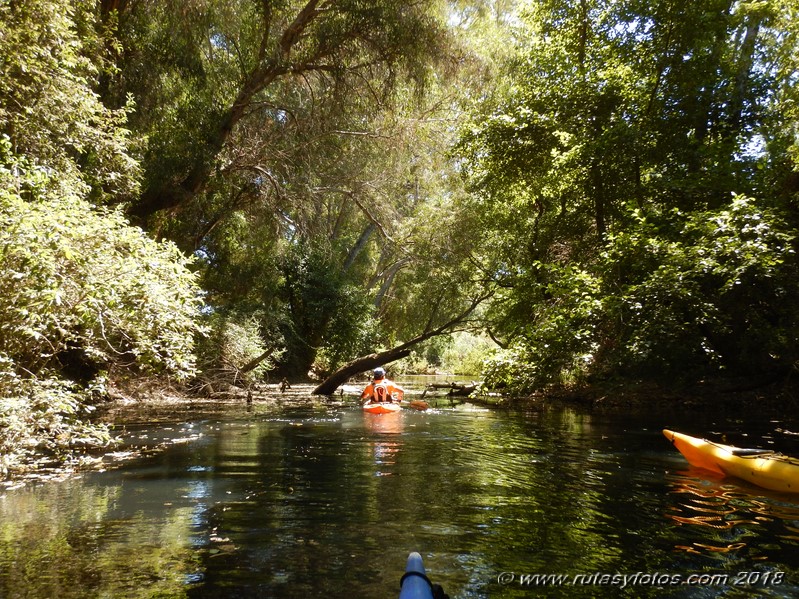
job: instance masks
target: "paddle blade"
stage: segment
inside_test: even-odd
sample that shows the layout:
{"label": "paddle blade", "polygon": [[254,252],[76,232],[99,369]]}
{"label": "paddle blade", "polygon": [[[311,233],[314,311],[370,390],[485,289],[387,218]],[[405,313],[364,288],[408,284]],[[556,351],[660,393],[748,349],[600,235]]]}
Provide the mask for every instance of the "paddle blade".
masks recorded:
{"label": "paddle blade", "polygon": [[417,410],[422,411],[429,409],[429,404],[427,402],[420,400],[413,400],[408,403],[409,407]]}

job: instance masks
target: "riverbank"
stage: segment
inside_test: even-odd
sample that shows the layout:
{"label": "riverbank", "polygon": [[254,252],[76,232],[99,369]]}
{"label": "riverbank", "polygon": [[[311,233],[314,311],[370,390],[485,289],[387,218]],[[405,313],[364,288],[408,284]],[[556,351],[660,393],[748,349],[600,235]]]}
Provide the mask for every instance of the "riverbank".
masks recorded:
{"label": "riverbank", "polygon": [[525,397],[507,398],[501,401],[501,405],[520,407],[557,403],[579,410],[588,412],[642,414],[654,412],[666,415],[673,412],[703,414],[711,413],[744,414],[750,412],[783,413],[799,409],[799,383],[791,381],[781,381],[762,385],[752,381],[739,381],[719,380],[678,387],[667,387],[653,382],[629,381],[604,382],[599,384],[551,388]]}
{"label": "riverbank", "polygon": [[[1,480],[59,479],[86,470],[109,468],[123,461],[166,448],[154,446],[119,449],[119,438],[129,426],[203,419],[221,413],[314,405],[320,407],[352,402],[358,387],[351,384],[332,397],[311,396],[315,381],[302,380],[256,385],[249,389],[230,387],[208,396],[198,397],[162,382],[150,381],[123,389],[111,387],[105,400],[96,403],[90,422],[110,427],[111,443],[94,446],[79,442],[57,454],[45,451],[29,453],[10,465]],[[433,402],[470,402],[494,409],[533,410],[562,406],[584,413],[624,414],[631,416],[646,414],[661,414],[665,422],[676,415],[741,414],[784,414],[799,409],[799,385],[783,382],[751,388],[726,382],[705,383],[674,390],[654,383],[618,382],[589,385],[553,388],[523,397],[510,397],[494,393],[468,398],[441,395],[424,397]]]}
{"label": "riverbank", "polygon": [[279,384],[259,385],[250,390],[234,388],[205,397],[196,396],[163,382],[148,380],[141,384],[123,388],[110,386],[104,399],[94,404],[91,417],[86,419],[86,424],[109,430],[109,442],[92,444],[83,439],[64,440],[57,453],[46,447],[31,448],[14,456],[6,465],[0,476],[0,485],[8,489],[31,481],[60,480],[88,471],[114,468],[130,460],[162,451],[177,443],[188,442],[191,438],[169,439],[159,443],[131,444],[124,440],[130,428],[161,424],[166,425],[209,418],[266,407],[277,409],[312,405],[323,406],[334,404],[339,400],[311,396],[312,384],[307,382],[295,383],[281,392]]}

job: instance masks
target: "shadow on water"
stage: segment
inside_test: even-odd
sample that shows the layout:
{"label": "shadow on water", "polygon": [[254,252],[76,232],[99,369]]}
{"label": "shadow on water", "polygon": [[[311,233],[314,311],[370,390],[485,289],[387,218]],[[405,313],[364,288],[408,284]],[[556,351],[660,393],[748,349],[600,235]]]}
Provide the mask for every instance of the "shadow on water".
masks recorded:
{"label": "shadow on water", "polygon": [[[119,468],[49,484],[37,484],[0,492],[0,597],[395,597],[408,551],[421,551],[431,579],[442,584],[452,598],[556,596],[704,597],[795,596],[799,590],[799,497],[780,495],[690,469],[661,435],[659,419],[588,415],[554,407],[524,412],[491,411],[468,404],[453,406],[443,399],[435,409],[377,416],[363,413],[352,396],[321,402],[307,397],[308,389],[294,389],[294,395],[246,406],[159,415],[157,426],[127,421],[127,441],[132,445],[187,439],[156,454],[133,460]],[[763,431],[749,441],[767,442],[774,430],[797,430],[794,422],[765,423],[747,429]],[[683,425],[741,433],[741,423],[708,419]],[[692,575],[707,577],[692,584],[678,584]]]}

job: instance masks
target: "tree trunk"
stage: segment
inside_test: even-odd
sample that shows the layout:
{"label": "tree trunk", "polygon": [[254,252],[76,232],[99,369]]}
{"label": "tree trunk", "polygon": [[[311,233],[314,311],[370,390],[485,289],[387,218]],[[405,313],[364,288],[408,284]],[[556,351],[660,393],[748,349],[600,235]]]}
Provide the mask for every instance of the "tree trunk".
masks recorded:
{"label": "tree trunk", "polygon": [[211,132],[204,152],[196,158],[191,170],[177,184],[171,181],[144,191],[138,203],[131,207],[130,215],[142,222],[157,212],[164,210],[175,210],[194,200],[196,196],[204,191],[212,175],[217,159],[239,121],[243,118],[250,106],[254,97],[280,78],[292,73],[298,74],[323,68],[314,62],[325,55],[321,54],[308,58],[306,62],[291,64],[289,58],[293,49],[305,31],[322,12],[318,8],[319,0],[308,0],[306,5],[282,34],[278,42],[278,56],[267,56],[266,50],[269,45],[270,31],[269,25],[270,15],[267,7],[264,16],[259,62],[246,78],[236,98],[221,118],[215,129]]}
{"label": "tree trunk", "polygon": [[314,389],[313,394],[322,395],[331,395],[342,384],[356,374],[373,369],[408,356],[413,351],[411,347],[399,346],[386,351],[375,353],[360,357],[350,362],[339,369]]}
{"label": "tree trunk", "polygon": [[580,0],[580,20],[579,31],[578,54],[578,68],[581,75],[583,75],[585,71],[585,67],[589,28],[589,20],[588,9],[586,0]]}
{"label": "tree trunk", "polygon": [[734,90],[730,108],[731,135],[735,135],[739,130],[742,122],[745,103],[751,77],[751,72],[753,67],[756,44],[762,21],[762,17],[756,16],[750,16],[746,24],[744,37],[739,53],[737,73],[734,78]]}
{"label": "tree trunk", "polygon": [[238,370],[243,374],[249,372],[253,370],[261,363],[270,357],[274,353],[274,348],[270,348]]}
{"label": "tree trunk", "polygon": [[343,266],[342,271],[346,273],[352,266],[367,244],[374,231],[377,230],[377,226],[371,221],[364,230],[355,244],[350,250]]}
{"label": "tree trunk", "polygon": [[357,358],[340,368],[314,389],[313,394],[322,395],[331,395],[342,384],[354,375],[400,359],[406,357],[411,353],[413,346],[433,337],[449,332],[454,326],[464,321],[475,309],[481,303],[492,294],[489,292],[484,295],[473,299],[469,307],[460,314],[437,328],[428,330],[408,341],[400,345],[385,351],[371,354]]}
{"label": "tree trunk", "polygon": [[597,234],[600,241],[604,242],[606,235],[605,208],[605,193],[602,169],[598,159],[595,159],[590,168],[590,175],[593,199],[594,201],[594,217]]}
{"label": "tree trunk", "polygon": [[385,278],[376,295],[373,304],[380,314],[382,303],[396,276],[401,269],[411,261],[407,258],[403,258],[385,270],[384,273]]}

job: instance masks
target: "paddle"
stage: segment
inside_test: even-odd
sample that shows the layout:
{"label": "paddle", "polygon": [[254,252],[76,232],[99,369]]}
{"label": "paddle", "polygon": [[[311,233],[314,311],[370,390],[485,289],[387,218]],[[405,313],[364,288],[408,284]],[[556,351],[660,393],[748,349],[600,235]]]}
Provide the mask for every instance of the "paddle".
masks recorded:
{"label": "paddle", "polygon": [[401,389],[397,389],[392,395],[395,401],[400,401],[404,406],[420,411],[424,411],[429,408],[429,404],[422,400],[411,400],[406,402],[404,396],[405,392]]}
{"label": "paddle", "polygon": [[413,400],[408,403],[408,407],[419,411],[423,411],[428,409],[430,405],[426,402],[421,400]]}

